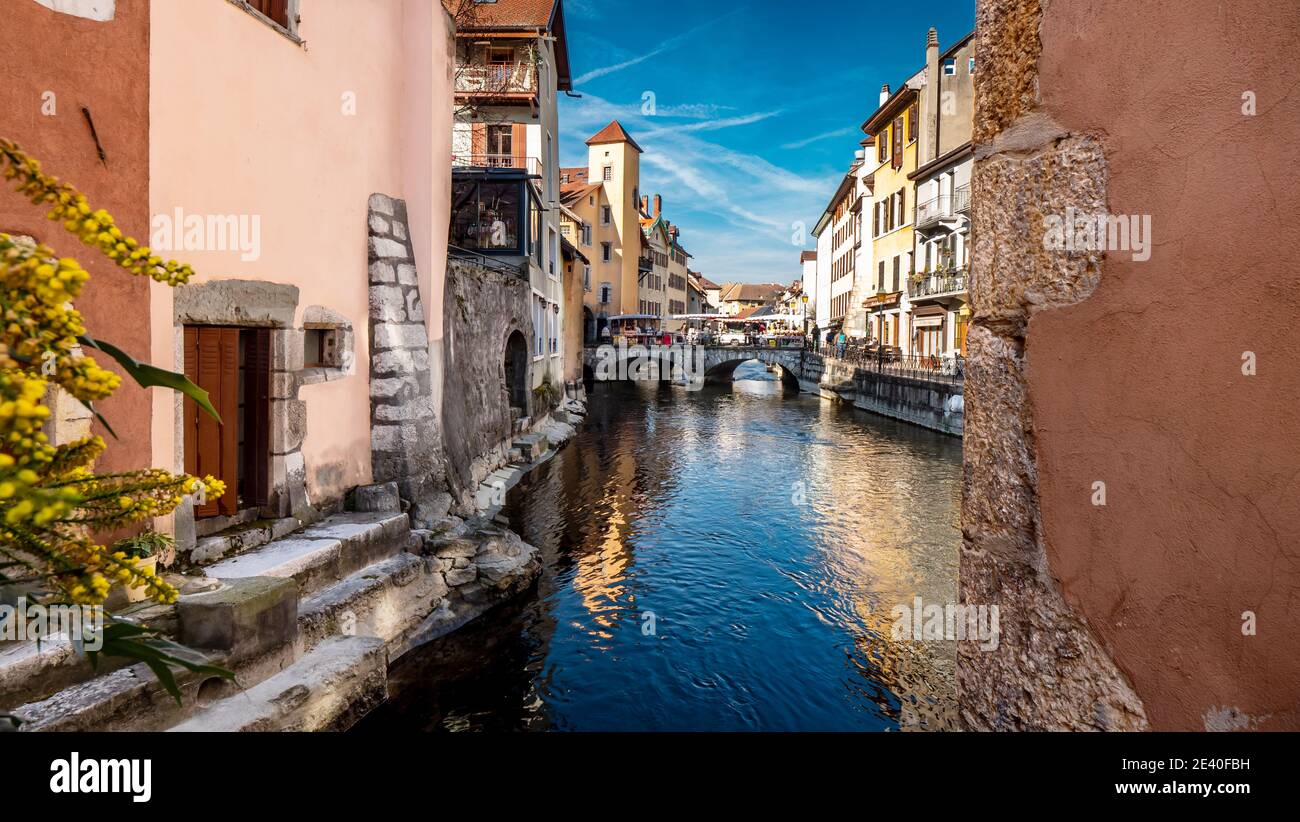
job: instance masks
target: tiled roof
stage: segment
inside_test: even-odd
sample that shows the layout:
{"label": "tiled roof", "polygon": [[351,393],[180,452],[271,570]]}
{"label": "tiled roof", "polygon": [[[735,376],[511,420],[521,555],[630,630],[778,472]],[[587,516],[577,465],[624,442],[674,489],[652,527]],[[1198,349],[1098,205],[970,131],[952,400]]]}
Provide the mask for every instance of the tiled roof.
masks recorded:
{"label": "tiled roof", "polygon": [[587,184],[589,171],[587,167],[562,167],[560,170],[560,180],[562,185],[566,185],[580,183]]}
{"label": "tiled roof", "polygon": [[730,301],[767,301],[784,292],[785,286],[778,284],[761,284],[737,283],[724,285],[720,299],[725,302]]}
{"label": "tiled roof", "polygon": [[[549,25],[559,0],[497,0],[491,3],[474,3],[472,29],[509,28],[532,27],[543,28]],[[461,0],[443,0],[444,7],[453,14],[461,4]]]}
{"label": "tiled roof", "polygon": [[801,253],[800,258],[801,263],[817,260],[817,250],[806,250]]}
{"label": "tiled roof", "polygon": [[643,152],[640,146],[635,142],[618,120],[614,120],[586,142],[590,145],[623,142],[628,143],[639,152]]}
{"label": "tiled roof", "polygon": [[572,184],[561,187],[561,200],[564,205],[571,206],[577,203],[587,196],[601,187],[599,183],[595,184],[590,184],[581,183],[577,184]]}

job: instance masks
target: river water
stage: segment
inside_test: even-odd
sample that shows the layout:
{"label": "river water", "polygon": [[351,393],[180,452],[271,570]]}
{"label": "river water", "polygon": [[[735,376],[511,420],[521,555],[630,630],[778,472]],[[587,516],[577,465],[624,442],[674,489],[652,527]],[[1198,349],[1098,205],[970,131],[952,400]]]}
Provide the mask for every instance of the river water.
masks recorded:
{"label": "river water", "polygon": [[408,655],[390,673],[390,698],[356,730],[909,730],[953,727],[954,649],[951,643],[894,640],[895,605],[950,603],[956,599],[961,441],[785,389],[755,362],[738,369],[736,383],[695,392],[664,384],[598,384],[590,396],[587,426],[564,449],[512,491],[505,512],[514,528],[541,551],[545,570],[535,590],[455,634]]}

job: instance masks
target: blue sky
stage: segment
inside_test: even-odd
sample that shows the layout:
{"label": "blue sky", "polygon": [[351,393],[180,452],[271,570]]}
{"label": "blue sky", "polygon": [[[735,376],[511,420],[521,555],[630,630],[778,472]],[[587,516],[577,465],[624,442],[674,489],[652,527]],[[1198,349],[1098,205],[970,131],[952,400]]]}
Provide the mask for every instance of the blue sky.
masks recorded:
{"label": "blue sky", "polygon": [[[560,98],[561,161],[564,166],[586,166],[586,139],[614,118],[620,120],[643,148],[641,192],[663,194],[667,217],[682,227],[682,243],[694,257],[692,267],[716,282],[790,282],[798,276],[798,251],[816,245],[811,230],[848,166],[863,135],[858,128],[876,106],[882,82],[894,88],[923,65],[927,28],[936,26],[943,49],[974,28],[974,0],[931,0],[923,4],[813,0],[756,0],[747,4],[670,0],[649,4],[611,0],[564,0],[575,91],[583,99]],[[806,243],[793,244],[794,222],[807,224]],[[643,114],[645,93],[654,94],[654,116]]]}

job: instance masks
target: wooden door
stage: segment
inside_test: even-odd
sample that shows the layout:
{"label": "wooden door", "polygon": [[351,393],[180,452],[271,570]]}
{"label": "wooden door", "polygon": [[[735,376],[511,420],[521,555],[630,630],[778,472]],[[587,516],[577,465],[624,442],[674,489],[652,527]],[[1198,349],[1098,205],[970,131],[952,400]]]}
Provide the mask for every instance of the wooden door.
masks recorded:
{"label": "wooden door", "polygon": [[235,514],[237,508],[238,464],[239,330],[235,328],[188,326],[184,329],[185,374],[193,382],[208,392],[212,403],[221,418],[220,424],[187,396],[183,405],[185,469],[187,473],[199,477],[211,475],[226,484],[227,492],[217,500],[209,500],[195,509],[196,518]]}

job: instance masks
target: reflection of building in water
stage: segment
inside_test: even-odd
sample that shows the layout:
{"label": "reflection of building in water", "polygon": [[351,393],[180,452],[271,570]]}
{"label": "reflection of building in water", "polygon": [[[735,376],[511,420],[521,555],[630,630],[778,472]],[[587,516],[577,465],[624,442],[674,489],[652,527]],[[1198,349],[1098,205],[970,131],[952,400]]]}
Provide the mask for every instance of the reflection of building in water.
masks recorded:
{"label": "reflection of building in water", "polygon": [[[955,647],[951,641],[910,642],[892,640],[895,605],[910,605],[917,595],[927,602],[955,603],[959,532],[954,520],[950,539],[935,543],[923,537],[934,529],[918,527],[917,519],[948,508],[935,502],[940,494],[956,494],[951,481],[937,484],[925,469],[926,440],[892,438],[887,431],[863,426],[868,441],[845,443],[843,417],[862,414],[823,403],[811,433],[827,446],[809,449],[804,482],[806,499],[822,526],[818,541],[823,547],[825,573],[844,580],[839,589],[851,595],[861,628],[852,660],[859,670],[863,693],[891,714],[897,714],[904,729],[955,728]],[[882,429],[895,424],[881,421]]]}

